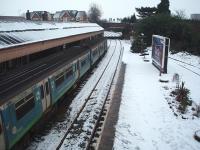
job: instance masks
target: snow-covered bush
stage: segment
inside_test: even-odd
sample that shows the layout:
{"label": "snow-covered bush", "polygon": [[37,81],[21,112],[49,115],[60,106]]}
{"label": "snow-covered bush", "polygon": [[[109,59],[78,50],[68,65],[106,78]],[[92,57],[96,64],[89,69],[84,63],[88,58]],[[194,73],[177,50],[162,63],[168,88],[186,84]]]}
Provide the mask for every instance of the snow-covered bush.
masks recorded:
{"label": "snow-covered bush", "polygon": [[144,41],[143,40],[142,36],[138,35],[139,36],[136,36],[133,43],[132,44],[131,48],[131,52],[136,53],[143,53],[145,48],[146,48],[145,45]]}
{"label": "snow-covered bush", "polygon": [[180,112],[184,114],[186,111],[187,106],[191,106],[192,104],[192,102],[189,97],[190,92],[189,89],[185,88],[185,84],[183,81],[180,86],[179,86],[173,91],[172,92],[173,95],[175,95],[175,99],[179,102],[179,106],[178,108]]}

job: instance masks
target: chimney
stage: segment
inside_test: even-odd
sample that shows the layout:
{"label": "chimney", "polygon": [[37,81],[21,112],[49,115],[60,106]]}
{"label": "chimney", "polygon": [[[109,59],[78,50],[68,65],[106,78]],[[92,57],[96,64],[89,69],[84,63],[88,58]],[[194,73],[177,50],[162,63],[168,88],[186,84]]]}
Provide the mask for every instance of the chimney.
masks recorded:
{"label": "chimney", "polygon": [[30,13],[28,9],[26,13],[26,18],[27,20],[31,20]]}

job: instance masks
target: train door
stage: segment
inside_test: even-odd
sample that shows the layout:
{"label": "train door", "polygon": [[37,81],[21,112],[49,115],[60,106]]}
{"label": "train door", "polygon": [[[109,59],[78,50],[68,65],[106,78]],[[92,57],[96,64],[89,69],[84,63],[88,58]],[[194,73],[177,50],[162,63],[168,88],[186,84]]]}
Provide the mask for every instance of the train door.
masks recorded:
{"label": "train door", "polygon": [[47,104],[46,102],[47,108],[50,108],[48,107],[52,104],[51,103],[50,91],[48,79],[46,79],[45,82],[45,96],[46,100]]}
{"label": "train door", "polygon": [[49,103],[50,99],[49,96],[50,98],[49,93],[49,86],[47,81],[45,80],[40,84],[40,88],[41,98],[42,104],[43,112],[48,108],[50,104],[49,105],[50,101]]}
{"label": "train door", "polygon": [[3,130],[3,127],[2,124],[3,126],[1,118],[1,113],[0,115],[0,148],[1,150],[5,150],[5,142]]}
{"label": "train door", "polygon": [[43,102],[42,100],[43,106],[43,111],[45,111],[48,107],[49,109],[50,103],[51,105],[50,97],[49,84],[48,79],[45,79],[43,82],[43,87],[42,85],[43,89],[43,94],[44,92],[43,98]]}

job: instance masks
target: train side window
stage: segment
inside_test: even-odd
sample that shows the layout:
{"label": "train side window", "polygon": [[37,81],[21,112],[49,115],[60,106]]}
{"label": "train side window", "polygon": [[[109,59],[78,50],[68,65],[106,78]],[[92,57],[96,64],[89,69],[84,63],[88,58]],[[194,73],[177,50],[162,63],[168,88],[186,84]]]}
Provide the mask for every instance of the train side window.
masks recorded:
{"label": "train side window", "polygon": [[73,70],[71,66],[70,69],[69,67],[66,71],[66,79],[70,78],[73,74]]}
{"label": "train side window", "polygon": [[81,61],[81,66],[84,66],[86,63],[87,59],[85,59]]}
{"label": "train side window", "polygon": [[49,92],[49,85],[47,81],[45,84],[46,93],[48,96]]}
{"label": "train side window", "polygon": [[41,95],[41,99],[45,98],[44,97],[44,92],[43,85],[40,86]]}
{"label": "train side window", "polygon": [[63,72],[59,74],[55,77],[55,80],[56,88],[60,86],[64,81],[64,76]]}
{"label": "train side window", "polygon": [[19,120],[24,116],[30,111],[34,108],[35,104],[35,101],[33,93],[31,93],[28,95],[27,96],[16,103],[15,104],[16,117],[18,121]]}

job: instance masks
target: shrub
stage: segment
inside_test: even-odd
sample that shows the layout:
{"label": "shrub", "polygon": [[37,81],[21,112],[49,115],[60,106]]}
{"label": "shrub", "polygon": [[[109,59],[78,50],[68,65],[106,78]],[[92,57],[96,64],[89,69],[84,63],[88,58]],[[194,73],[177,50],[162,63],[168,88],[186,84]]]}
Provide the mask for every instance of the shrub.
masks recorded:
{"label": "shrub", "polygon": [[135,38],[132,44],[131,48],[131,52],[136,53],[143,53],[143,52],[145,48],[145,44],[142,36],[138,35],[136,36],[135,37]]}
{"label": "shrub", "polygon": [[139,33],[144,33],[145,36],[144,41],[147,45],[151,46],[152,36],[154,34],[165,36],[170,38],[171,40],[171,48],[175,50],[175,52],[184,51],[195,54],[200,55],[200,50],[199,52],[200,44],[200,37],[199,32],[200,22],[193,22],[189,20],[185,20],[179,17],[175,16],[166,15],[162,14],[157,15],[145,18],[139,21],[137,25],[136,26],[136,31]]}
{"label": "shrub", "polygon": [[192,104],[192,102],[189,97],[190,92],[189,89],[185,88],[185,85],[183,81],[180,86],[178,88],[171,92],[172,95],[175,95],[175,99],[179,102],[179,106],[178,109],[179,109],[181,113],[185,113],[187,106],[191,106]]}

